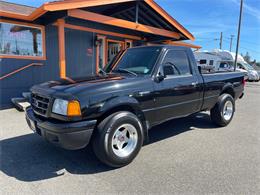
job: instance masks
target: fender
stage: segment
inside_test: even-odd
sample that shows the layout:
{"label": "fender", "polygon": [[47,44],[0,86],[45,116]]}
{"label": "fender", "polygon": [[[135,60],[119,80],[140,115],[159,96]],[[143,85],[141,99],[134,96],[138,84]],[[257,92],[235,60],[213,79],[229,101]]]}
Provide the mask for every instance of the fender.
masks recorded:
{"label": "fender", "polygon": [[221,91],[220,95],[224,93],[227,93],[230,94],[234,99],[235,93],[233,84],[229,83],[226,83],[223,87]]}
{"label": "fender", "polygon": [[148,139],[148,130],[149,128],[147,124],[145,116],[140,107],[140,104],[137,99],[127,96],[121,96],[119,97],[111,98],[106,102],[99,108],[100,116],[105,115],[108,113],[123,110],[127,110],[132,112],[137,115],[137,116],[142,124],[146,142]]}
{"label": "fender", "polygon": [[129,106],[135,110],[136,111],[141,111],[139,104],[139,103],[135,98],[127,96],[119,96],[110,99],[103,104],[100,108],[100,112],[103,113],[104,113],[114,108],[121,106]]}

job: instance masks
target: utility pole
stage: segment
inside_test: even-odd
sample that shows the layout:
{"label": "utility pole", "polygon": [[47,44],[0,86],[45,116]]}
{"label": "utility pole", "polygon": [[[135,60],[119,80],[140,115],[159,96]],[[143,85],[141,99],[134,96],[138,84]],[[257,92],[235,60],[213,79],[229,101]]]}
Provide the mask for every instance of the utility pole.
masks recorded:
{"label": "utility pole", "polygon": [[236,53],[234,68],[234,71],[236,71],[237,62],[239,49],[240,37],[241,25],[242,21],[243,7],[243,0],[241,0],[240,5],[240,13],[239,18],[238,33],[237,38]]}
{"label": "utility pole", "polygon": [[223,32],[221,32],[220,37],[220,50],[222,50],[222,46],[223,38]]}
{"label": "utility pole", "polygon": [[233,38],[236,36],[232,35],[231,34],[230,43],[230,52],[232,52],[233,40]]}

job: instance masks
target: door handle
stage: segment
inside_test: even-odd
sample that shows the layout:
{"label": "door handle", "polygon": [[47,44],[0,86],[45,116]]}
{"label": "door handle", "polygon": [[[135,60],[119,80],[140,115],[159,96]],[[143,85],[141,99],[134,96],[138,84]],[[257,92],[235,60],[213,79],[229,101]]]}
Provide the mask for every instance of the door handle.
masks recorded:
{"label": "door handle", "polygon": [[142,92],[138,92],[139,96],[143,96],[148,95],[152,92],[148,91],[144,91]]}

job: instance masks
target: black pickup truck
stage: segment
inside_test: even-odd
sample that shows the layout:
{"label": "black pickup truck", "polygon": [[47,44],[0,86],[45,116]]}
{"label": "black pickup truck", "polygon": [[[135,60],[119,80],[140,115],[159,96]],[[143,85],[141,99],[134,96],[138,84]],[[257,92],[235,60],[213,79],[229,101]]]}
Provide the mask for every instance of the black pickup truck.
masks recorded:
{"label": "black pickup truck", "polygon": [[145,46],[128,49],[119,53],[99,74],[83,78],[70,78],[43,83],[32,87],[30,100],[32,105],[26,111],[26,119],[31,129],[50,142],[66,149],[73,150],[84,148],[91,142],[95,153],[100,160],[110,166],[119,167],[126,165],[132,161],[137,155],[148,136],[148,132],[151,127],[172,119],[187,116],[197,112],[209,110],[213,122],[219,126],[225,126],[229,124],[233,117],[235,109],[235,100],[243,96],[245,82],[243,74],[238,72],[225,72],[201,74],[191,50],[185,47],[163,46]]}

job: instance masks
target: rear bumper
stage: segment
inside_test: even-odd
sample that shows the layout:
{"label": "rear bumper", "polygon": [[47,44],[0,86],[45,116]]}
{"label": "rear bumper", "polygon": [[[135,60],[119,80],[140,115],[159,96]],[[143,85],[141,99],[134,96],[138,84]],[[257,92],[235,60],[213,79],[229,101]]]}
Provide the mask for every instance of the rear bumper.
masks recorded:
{"label": "rear bumper", "polygon": [[41,120],[38,116],[34,114],[32,108],[27,108],[26,111],[26,120],[30,128],[45,139],[53,144],[68,150],[75,150],[83,148],[87,146],[89,142],[95,126],[97,121],[95,120],[88,121],[72,122],[55,122],[45,121]]}

